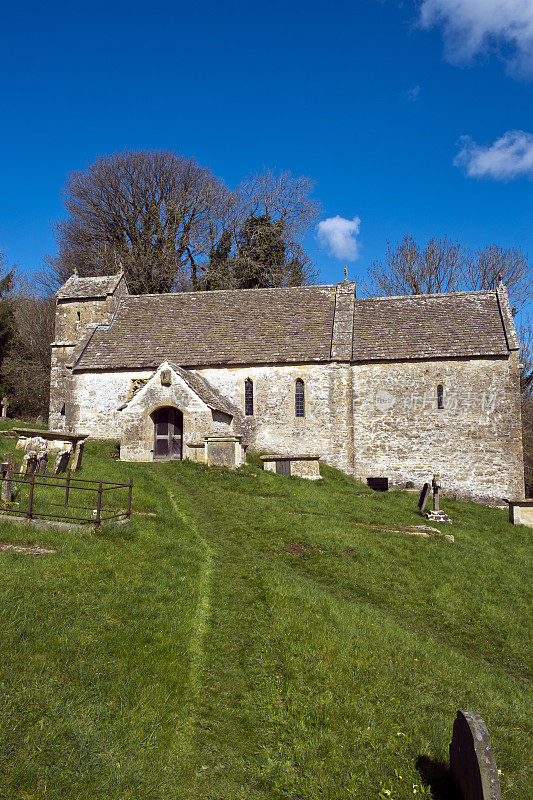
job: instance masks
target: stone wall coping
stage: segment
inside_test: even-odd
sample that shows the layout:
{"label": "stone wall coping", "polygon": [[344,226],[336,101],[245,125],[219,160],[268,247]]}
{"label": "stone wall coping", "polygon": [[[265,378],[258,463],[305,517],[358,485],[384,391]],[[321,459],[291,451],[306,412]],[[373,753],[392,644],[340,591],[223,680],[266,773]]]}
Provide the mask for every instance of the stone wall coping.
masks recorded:
{"label": "stone wall coping", "polygon": [[49,440],[56,440],[77,442],[88,438],[89,434],[77,434],[55,431],[24,428],[13,428],[14,431],[21,437],[31,438],[38,437]]}
{"label": "stone wall coping", "polygon": [[533,506],[533,499],[527,499],[523,500],[504,500],[512,507],[529,507]]}
{"label": "stone wall coping", "polygon": [[205,437],[206,441],[210,442],[217,441],[215,442],[222,441],[227,441],[236,442],[241,440],[243,436],[237,435],[209,435]]}
{"label": "stone wall coping", "polygon": [[310,460],[319,460],[321,456],[317,455],[304,454],[302,455],[266,455],[260,456],[261,460],[264,461],[291,460],[291,461]]}

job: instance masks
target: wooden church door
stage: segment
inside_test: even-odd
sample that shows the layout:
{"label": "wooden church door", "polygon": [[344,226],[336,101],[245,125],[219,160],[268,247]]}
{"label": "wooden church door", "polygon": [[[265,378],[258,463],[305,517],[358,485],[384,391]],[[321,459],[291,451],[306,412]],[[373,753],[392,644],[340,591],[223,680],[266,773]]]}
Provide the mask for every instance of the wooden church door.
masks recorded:
{"label": "wooden church door", "polygon": [[154,425],[154,460],[181,460],[182,456],[183,424],[183,416],[182,411],[169,407],[157,410],[153,415]]}

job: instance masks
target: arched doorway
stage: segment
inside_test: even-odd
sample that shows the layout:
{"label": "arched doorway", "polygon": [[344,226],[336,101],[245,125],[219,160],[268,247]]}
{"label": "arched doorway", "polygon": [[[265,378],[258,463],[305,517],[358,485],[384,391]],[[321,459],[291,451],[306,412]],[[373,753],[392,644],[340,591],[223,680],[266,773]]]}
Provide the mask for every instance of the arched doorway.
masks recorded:
{"label": "arched doorway", "polygon": [[154,423],[154,460],[182,460],[183,423],[183,416],[182,412],[172,407],[160,408],[151,415]]}

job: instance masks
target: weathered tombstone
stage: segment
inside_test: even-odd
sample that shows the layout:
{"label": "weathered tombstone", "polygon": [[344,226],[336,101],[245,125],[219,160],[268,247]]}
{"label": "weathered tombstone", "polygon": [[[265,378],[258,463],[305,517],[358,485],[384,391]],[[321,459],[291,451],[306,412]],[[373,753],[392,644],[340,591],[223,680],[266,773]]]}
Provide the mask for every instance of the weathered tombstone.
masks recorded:
{"label": "weathered tombstone", "polygon": [[54,467],[54,474],[58,474],[66,471],[68,464],[70,456],[70,450],[61,450],[58,454],[55,460]]}
{"label": "weathered tombstone", "polygon": [[8,453],[4,456],[4,460],[2,464],[2,473],[1,496],[2,502],[7,503],[11,502],[12,486],[12,479],[14,467],[14,458],[13,453]]}
{"label": "weathered tombstone", "polygon": [[71,471],[77,471],[81,469],[82,465],[82,461],[84,446],[84,442],[82,441],[77,443],[77,445],[74,451],[71,467]]}
{"label": "weathered tombstone", "polygon": [[26,474],[30,475],[34,473],[36,468],[37,460],[37,456],[36,451],[31,450],[24,454],[21,465],[20,474]]}
{"label": "weathered tombstone", "polygon": [[1,417],[6,419],[7,415],[7,411],[9,403],[8,404],[8,399],[4,396],[1,401]]}
{"label": "weathered tombstone", "polygon": [[44,420],[43,419],[43,415],[41,414],[39,414],[36,419],[36,424],[38,425],[42,425]]}
{"label": "weathered tombstone", "polygon": [[418,506],[421,512],[423,512],[427,503],[429,495],[429,483],[426,482],[423,487],[419,499]]}
{"label": "weathered tombstone", "polygon": [[449,749],[450,761],[450,775],[460,790],[464,800],[501,800],[502,797],[497,767],[492,749],[490,737],[484,721],[476,711],[463,711],[459,710],[453,726],[453,733]]}
{"label": "weathered tombstone", "polygon": [[45,450],[38,453],[37,460],[37,474],[44,475],[46,472],[48,460],[48,454]]}
{"label": "weathered tombstone", "polygon": [[29,451],[27,455],[28,456],[27,463],[26,474],[32,476],[36,471],[38,462],[37,457],[37,453],[34,451]]}

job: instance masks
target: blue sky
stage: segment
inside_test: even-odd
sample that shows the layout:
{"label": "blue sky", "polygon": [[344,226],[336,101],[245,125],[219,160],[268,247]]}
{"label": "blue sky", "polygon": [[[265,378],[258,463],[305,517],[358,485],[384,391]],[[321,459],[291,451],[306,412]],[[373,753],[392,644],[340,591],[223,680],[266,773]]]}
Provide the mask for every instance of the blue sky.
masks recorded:
{"label": "blue sky", "polygon": [[312,177],[325,218],[361,219],[350,227],[342,223],[335,253],[313,233],[306,242],[325,282],[341,280],[345,261],[352,277],[363,273],[372,260],[382,256],[387,243],[410,231],[420,238],[442,234],[476,248],[490,243],[523,248],[533,256],[533,27],[533,0],[508,0],[503,13],[496,0],[475,0],[476,16],[471,14],[472,0],[356,0],[352,2],[282,1],[130,2],[32,2],[0,0],[0,248],[26,271],[38,267],[44,254],[55,249],[49,223],[62,215],[60,192],[67,173],[88,163],[100,154],[131,148],[169,148],[196,158],[233,187],[245,175],[266,166]]}

